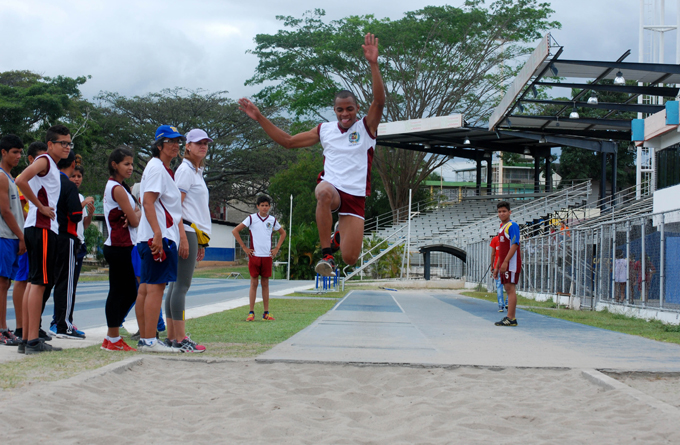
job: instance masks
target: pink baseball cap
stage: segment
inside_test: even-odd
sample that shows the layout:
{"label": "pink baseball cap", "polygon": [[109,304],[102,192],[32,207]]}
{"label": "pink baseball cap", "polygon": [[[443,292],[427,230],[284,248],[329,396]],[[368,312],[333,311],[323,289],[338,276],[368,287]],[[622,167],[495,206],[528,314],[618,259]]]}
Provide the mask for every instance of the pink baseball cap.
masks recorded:
{"label": "pink baseball cap", "polygon": [[210,138],[204,130],[200,129],[193,129],[188,132],[186,136],[187,142],[197,142],[203,140],[208,140],[209,142],[213,142],[213,139]]}

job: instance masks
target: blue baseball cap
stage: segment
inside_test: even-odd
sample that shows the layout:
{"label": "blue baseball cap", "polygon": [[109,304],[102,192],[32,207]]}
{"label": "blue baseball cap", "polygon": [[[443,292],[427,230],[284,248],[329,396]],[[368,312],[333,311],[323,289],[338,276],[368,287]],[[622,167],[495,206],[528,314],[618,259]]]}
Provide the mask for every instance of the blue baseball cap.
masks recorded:
{"label": "blue baseball cap", "polygon": [[180,133],[179,133],[177,128],[173,126],[167,125],[162,125],[156,130],[155,137],[156,142],[163,138],[170,138],[168,139],[180,138],[184,140],[187,138]]}

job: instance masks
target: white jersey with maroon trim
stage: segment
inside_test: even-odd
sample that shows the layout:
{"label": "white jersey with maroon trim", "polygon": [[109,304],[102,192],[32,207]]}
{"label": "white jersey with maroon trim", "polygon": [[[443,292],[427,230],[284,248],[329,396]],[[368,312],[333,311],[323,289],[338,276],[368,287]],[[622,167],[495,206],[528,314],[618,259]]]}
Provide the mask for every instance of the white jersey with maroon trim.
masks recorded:
{"label": "white jersey with maroon trim", "polygon": [[[53,158],[46,153],[36,157],[36,161],[41,158],[46,158],[48,161],[48,171],[43,175],[38,174],[29,180],[28,184],[35,195],[42,204],[47,206],[53,208],[55,213],[61,190],[61,185],[60,172]],[[34,227],[48,229],[58,234],[59,225],[56,218],[52,219],[40,213],[35,205],[29,201],[29,208],[24,227]]]}
{"label": "white jersey with maroon trim", "polygon": [[273,231],[281,230],[281,226],[274,216],[268,215],[264,219],[257,212],[246,217],[243,223],[249,230],[250,234],[250,248],[253,249],[253,255],[259,257],[267,257],[271,256]]}
{"label": "white jersey with maroon trim", "polygon": [[[119,204],[114,200],[113,192],[116,187],[123,187],[120,183],[110,178],[107,182],[105,189],[103,200],[103,206],[104,216],[108,231],[108,236],[104,244],[108,246],[121,247],[131,246],[135,244],[134,228],[125,225],[126,216]],[[130,193],[126,191],[126,195],[133,210],[136,204],[134,199]]]}
{"label": "white jersey with maroon trim", "polygon": [[321,123],[317,128],[324,155],[324,169],[319,176],[319,179],[330,183],[337,189],[354,196],[368,197],[371,191],[370,184],[371,168],[376,138],[368,129],[365,117],[355,122],[349,129],[343,129],[338,122]]}

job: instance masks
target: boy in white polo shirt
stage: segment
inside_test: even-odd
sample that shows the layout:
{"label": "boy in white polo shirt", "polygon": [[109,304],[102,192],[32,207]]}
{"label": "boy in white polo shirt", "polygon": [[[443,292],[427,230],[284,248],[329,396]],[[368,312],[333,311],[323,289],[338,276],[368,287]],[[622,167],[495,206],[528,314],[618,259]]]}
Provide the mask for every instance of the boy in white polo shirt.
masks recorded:
{"label": "boy in white polo shirt", "polygon": [[[259,277],[261,277],[262,295],[264,309],[263,320],[273,321],[274,317],[269,314],[269,279],[272,273],[273,258],[277,255],[286,236],[286,232],[274,217],[269,214],[271,206],[271,197],[264,195],[257,197],[257,206],[258,212],[250,215],[232,231],[235,238],[249,258],[249,271],[251,276],[249,293],[250,311],[246,321],[254,321],[254,308]],[[250,248],[246,247],[239,233],[246,226],[250,231]],[[277,245],[272,251],[272,232],[277,230],[280,235]]]}

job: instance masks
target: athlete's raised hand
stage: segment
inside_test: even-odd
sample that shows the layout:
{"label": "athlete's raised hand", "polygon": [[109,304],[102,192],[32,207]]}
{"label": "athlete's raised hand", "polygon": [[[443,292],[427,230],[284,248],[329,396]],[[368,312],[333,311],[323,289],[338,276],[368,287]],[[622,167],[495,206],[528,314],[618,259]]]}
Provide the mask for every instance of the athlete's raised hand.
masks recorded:
{"label": "athlete's raised hand", "polygon": [[361,45],[364,51],[364,55],[366,59],[369,63],[377,63],[379,51],[378,50],[378,39],[373,34],[367,33],[365,36],[365,44]]}
{"label": "athlete's raised hand", "polygon": [[251,119],[257,120],[258,116],[260,115],[260,111],[248,98],[242,98],[238,100],[239,105],[239,109],[247,114]]}

